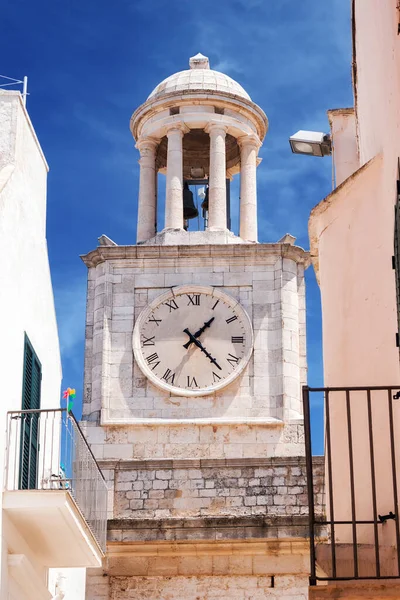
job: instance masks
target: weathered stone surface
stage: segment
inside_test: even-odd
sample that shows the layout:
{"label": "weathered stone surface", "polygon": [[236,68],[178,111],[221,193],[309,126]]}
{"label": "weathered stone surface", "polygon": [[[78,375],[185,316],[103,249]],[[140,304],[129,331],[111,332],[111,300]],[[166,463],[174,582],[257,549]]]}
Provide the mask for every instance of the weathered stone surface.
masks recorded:
{"label": "weathered stone surface", "polygon": [[[146,519],[157,518],[159,510],[163,510],[164,517],[185,518],[216,516],[247,516],[264,514],[276,516],[293,515],[304,515],[307,511],[307,497],[305,461],[283,466],[284,458],[275,462],[271,461],[269,468],[245,465],[234,468],[220,464],[192,469],[183,469],[159,468],[160,464],[153,466],[148,460],[146,470],[138,470],[129,466],[126,470],[115,469],[115,500],[114,519]],[[317,510],[322,511],[324,466],[321,461],[314,466],[315,500]],[[142,500],[153,499],[151,504],[145,502],[143,506],[135,503],[136,510],[127,500],[132,498],[131,493],[136,479],[147,481],[149,485],[140,489],[137,498]],[[129,479],[133,485],[127,487]],[[154,491],[160,492],[155,496]]]}
{"label": "weathered stone surface", "polygon": [[[206,600],[218,598],[222,600],[259,600],[279,598],[281,600],[307,600],[308,594],[308,581],[306,575],[292,576],[282,576],[274,578],[274,588],[271,587],[271,578],[267,576],[247,575],[241,575],[240,571],[245,570],[246,562],[243,557],[238,557],[237,564],[232,563],[232,574],[224,576],[205,576],[187,577],[177,575],[169,578],[161,577],[170,571],[172,564],[166,559],[158,577],[138,577],[132,578],[112,577],[110,581],[110,600],[152,600],[156,598],[167,598],[175,600]],[[222,561],[217,560],[214,567],[217,572],[222,570]]]}
{"label": "weathered stone surface", "polygon": [[230,516],[224,517],[209,517],[185,519],[158,518],[148,519],[113,519],[108,522],[108,536],[109,542],[156,542],[171,541],[184,542],[190,540],[196,541],[225,540],[244,540],[257,539],[266,541],[277,540],[282,538],[293,539],[302,539],[308,537],[308,516],[278,516],[274,515],[266,516],[262,514],[253,516],[239,517]]}
{"label": "weathered stone surface", "polygon": [[[85,421],[82,425],[89,443],[96,446],[98,459],[133,459],[137,461],[161,459],[183,460],[234,459],[246,460],[285,457],[297,457],[304,454],[304,427],[300,420],[290,423],[269,423],[263,424],[250,422],[201,424],[195,422],[169,425],[159,423],[155,425],[147,424],[131,426],[107,427],[98,427],[95,422]],[[136,405],[148,406],[148,398],[136,398]],[[252,402],[260,404],[260,397],[254,397]],[[181,404],[183,399],[178,399],[176,403]]]}

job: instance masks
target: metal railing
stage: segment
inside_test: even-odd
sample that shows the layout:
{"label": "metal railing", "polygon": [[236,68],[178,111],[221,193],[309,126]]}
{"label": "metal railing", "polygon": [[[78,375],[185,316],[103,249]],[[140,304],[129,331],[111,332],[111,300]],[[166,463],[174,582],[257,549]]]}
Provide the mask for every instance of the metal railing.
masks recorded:
{"label": "metal railing", "polygon": [[[398,492],[399,466],[396,461],[400,440],[400,386],[374,387],[348,387],[312,388],[305,386],[303,392],[308,489],[311,572],[310,585],[316,585],[318,581],[369,579],[396,579],[400,577],[400,538]],[[324,429],[327,513],[326,518],[316,514],[314,506],[313,460],[311,439],[312,425],[310,414],[310,398],[314,401],[318,398],[324,405]]]}
{"label": "metal railing", "polygon": [[71,495],[102,550],[105,554],[107,523],[107,490],[106,483],[95,458],[73,414],[65,409],[11,411],[7,413],[7,443],[4,488],[9,491],[22,490],[65,490]]}

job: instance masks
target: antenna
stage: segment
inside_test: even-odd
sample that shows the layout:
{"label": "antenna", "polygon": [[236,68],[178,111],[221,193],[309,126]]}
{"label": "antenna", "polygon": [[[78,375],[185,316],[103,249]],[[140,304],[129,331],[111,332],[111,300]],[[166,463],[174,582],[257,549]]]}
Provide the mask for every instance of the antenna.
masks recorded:
{"label": "antenna", "polygon": [[[3,88],[11,86],[20,85],[22,84],[23,87],[22,92],[22,97],[24,106],[26,106],[26,101],[28,93],[27,90],[28,81],[28,77],[24,76],[23,80],[20,80],[12,78],[2,75],[0,75],[0,88]],[[7,82],[6,83],[1,80],[6,80]]]}

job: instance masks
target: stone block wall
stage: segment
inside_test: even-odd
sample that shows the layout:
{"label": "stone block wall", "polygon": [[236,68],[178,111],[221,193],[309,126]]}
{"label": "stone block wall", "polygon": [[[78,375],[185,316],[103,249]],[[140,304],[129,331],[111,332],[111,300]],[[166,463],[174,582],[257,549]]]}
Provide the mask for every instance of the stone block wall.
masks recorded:
{"label": "stone block wall", "polygon": [[[256,557],[261,568],[246,574],[246,557],[238,556],[231,560],[226,556],[210,557],[211,564],[209,570],[205,570],[206,574],[167,576],[117,577],[109,577],[98,569],[89,569],[87,575],[86,600],[153,600],[163,598],[171,600],[209,600],[217,598],[221,600],[271,600],[279,598],[281,600],[308,600],[308,577],[306,563],[304,567],[304,572],[293,575],[275,575],[273,579],[269,575],[265,575],[266,569],[261,567],[269,562],[265,557]],[[170,567],[168,559],[165,559],[165,568]],[[223,575],[224,571],[231,574]],[[199,561],[194,556],[194,561]]]}
{"label": "stone block wall", "polygon": [[160,598],[167,598],[173,600],[209,600],[217,598],[221,600],[266,600],[270,599],[291,600],[308,600],[308,579],[305,575],[293,576],[279,576],[274,579],[274,588],[271,587],[271,578],[260,576],[222,576],[196,576],[186,577],[182,576],[168,578],[162,577],[138,577],[132,578],[116,577],[110,578],[110,600],[152,600]]}
{"label": "stone block wall", "polygon": [[[224,460],[212,459],[196,460],[100,461],[100,465],[107,480],[109,491],[109,519],[121,520],[128,519],[174,519],[218,517],[250,517],[254,516],[299,517],[308,515],[305,457],[276,457],[265,459],[230,459]],[[324,513],[324,457],[314,457],[313,461],[315,509],[317,513]],[[123,534],[119,531],[113,534],[116,540]]]}
{"label": "stone block wall", "polygon": [[86,570],[86,589],[85,600],[110,600],[109,578],[105,570],[98,568],[90,568]]}
{"label": "stone block wall", "polygon": [[[261,465],[260,461],[244,460],[229,461],[207,460],[199,461],[198,465],[190,465],[190,461],[160,461],[154,467],[149,460],[133,468],[126,464],[123,469],[116,469],[114,480],[114,519],[153,519],[208,517],[242,517],[256,515],[281,516],[308,515],[305,461],[301,458],[278,458],[267,460]],[[322,510],[323,502],[324,467],[322,461],[314,465],[316,509]]]}
{"label": "stone block wall", "polygon": [[[109,517],[108,534],[108,557],[103,569],[89,570],[87,578],[87,600],[153,600],[166,597],[170,600],[197,599],[206,600],[259,599],[307,600],[309,567],[307,514],[306,467],[304,457],[276,457],[263,459],[187,460],[99,461],[109,484],[114,503]],[[324,513],[324,457],[313,457],[315,493],[314,500],[317,513]]]}
{"label": "stone block wall", "polygon": [[95,456],[98,460],[189,459],[221,459],[304,455],[304,424],[300,421],[284,425],[280,423],[270,424],[216,424],[210,425],[193,423],[147,425],[123,427],[102,427],[93,422],[83,421],[82,428]]}

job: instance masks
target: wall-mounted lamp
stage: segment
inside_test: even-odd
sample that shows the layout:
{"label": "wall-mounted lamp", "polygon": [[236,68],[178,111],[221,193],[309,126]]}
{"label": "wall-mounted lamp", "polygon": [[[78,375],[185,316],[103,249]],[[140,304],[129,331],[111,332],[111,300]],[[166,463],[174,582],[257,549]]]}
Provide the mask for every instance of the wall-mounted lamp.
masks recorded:
{"label": "wall-mounted lamp", "polygon": [[332,154],[332,149],[331,138],[329,134],[325,134],[321,132],[306,131],[300,130],[289,138],[289,142],[293,153],[299,154],[303,154],[320,157],[326,156]]}

